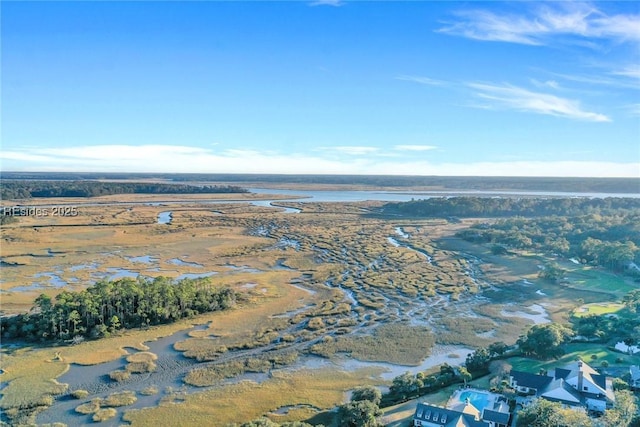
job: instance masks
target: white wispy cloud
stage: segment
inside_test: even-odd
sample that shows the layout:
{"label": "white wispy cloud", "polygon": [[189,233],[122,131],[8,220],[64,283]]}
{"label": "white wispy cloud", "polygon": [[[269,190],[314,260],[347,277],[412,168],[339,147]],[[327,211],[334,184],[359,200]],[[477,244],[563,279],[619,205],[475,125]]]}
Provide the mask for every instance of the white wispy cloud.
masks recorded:
{"label": "white wispy cloud", "polygon": [[328,6],[339,7],[345,5],[344,1],[340,0],[316,0],[308,4],[311,6]]}
{"label": "white wispy cloud", "polygon": [[503,108],[548,115],[580,120],[596,122],[611,122],[610,118],[603,114],[583,110],[578,101],[543,93],[535,92],[522,88],[506,84],[502,85],[478,83],[468,83],[468,86],[476,90],[475,95],[488,103],[483,106],[489,108]]}
{"label": "white wispy cloud", "polygon": [[[640,65],[631,65],[621,69],[612,71],[611,74],[615,75],[620,76],[628,77],[634,79],[640,79]],[[636,84],[638,83],[637,81]]]}
{"label": "white wispy cloud", "polygon": [[447,82],[427,77],[421,76],[402,75],[395,78],[398,80],[413,82],[425,85],[438,86],[442,86],[447,84]]}
{"label": "white wispy cloud", "polygon": [[560,89],[560,85],[557,81],[553,80],[540,81],[536,79],[531,79],[531,81],[535,86],[540,87],[551,88],[556,90]]}
{"label": "white wispy cloud", "polygon": [[332,147],[320,147],[320,150],[328,152],[336,152],[341,154],[354,155],[354,156],[371,154],[380,150],[376,147],[366,146],[334,146]]}
{"label": "white wispy cloud", "polygon": [[593,5],[581,2],[559,2],[552,5],[548,4],[537,5],[519,14],[511,13],[497,13],[485,10],[466,10],[457,12],[458,21],[449,24],[437,30],[437,32],[479,40],[508,42],[532,45],[544,45],[559,41],[558,36],[569,38],[564,41],[580,39],[607,39],[619,42],[640,42],[640,15],[634,14],[607,15]]}
{"label": "white wispy cloud", "polygon": [[400,151],[427,151],[437,149],[437,147],[436,146],[428,145],[396,145],[395,144],[394,149]]}
{"label": "white wispy cloud", "polygon": [[0,152],[0,158],[5,162],[3,170],[44,171],[164,172],[169,173],[280,173],[303,174],[352,174],[474,176],[562,176],[585,177],[636,177],[640,175],[640,162],[559,161],[505,161],[458,163],[437,163],[419,160],[406,161],[379,157],[327,159],[321,156],[297,153],[287,154],[240,149],[215,152],[209,149],[177,145],[97,145],[66,148],[49,148],[46,155],[39,154],[44,150],[36,147]]}
{"label": "white wispy cloud", "polygon": [[633,104],[626,106],[626,108],[630,113],[631,115],[635,116],[640,117],[640,103],[635,103],[637,104]]}
{"label": "white wispy cloud", "polygon": [[632,76],[632,69],[624,68],[619,70],[610,71],[603,74],[571,74],[552,72],[548,73],[558,78],[572,82],[583,83],[589,85],[607,86],[619,88],[632,89],[638,90],[638,82],[631,80]]}

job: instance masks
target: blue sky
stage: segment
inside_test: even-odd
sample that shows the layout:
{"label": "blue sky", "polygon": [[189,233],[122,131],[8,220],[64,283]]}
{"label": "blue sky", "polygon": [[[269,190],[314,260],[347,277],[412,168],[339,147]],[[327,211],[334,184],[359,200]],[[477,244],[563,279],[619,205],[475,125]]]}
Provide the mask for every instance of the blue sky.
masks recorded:
{"label": "blue sky", "polygon": [[550,176],[640,176],[640,2],[370,2],[323,0],[278,2],[3,2],[1,14],[2,72],[2,170],[257,173]]}

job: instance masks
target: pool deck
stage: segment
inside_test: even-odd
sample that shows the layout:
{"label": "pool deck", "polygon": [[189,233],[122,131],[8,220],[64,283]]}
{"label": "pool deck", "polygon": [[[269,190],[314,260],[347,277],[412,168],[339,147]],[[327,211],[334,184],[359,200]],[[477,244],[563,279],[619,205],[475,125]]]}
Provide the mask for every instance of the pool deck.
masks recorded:
{"label": "pool deck", "polygon": [[497,399],[500,397],[499,395],[485,390],[472,388],[462,388],[455,391],[447,402],[446,407],[452,409],[464,402],[464,400],[460,398],[463,393],[468,392],[480,394],[486,396],[486,403],[479,405],[472,400],[471,402],[477,410],[481,413],[487,407],[492,408]]}

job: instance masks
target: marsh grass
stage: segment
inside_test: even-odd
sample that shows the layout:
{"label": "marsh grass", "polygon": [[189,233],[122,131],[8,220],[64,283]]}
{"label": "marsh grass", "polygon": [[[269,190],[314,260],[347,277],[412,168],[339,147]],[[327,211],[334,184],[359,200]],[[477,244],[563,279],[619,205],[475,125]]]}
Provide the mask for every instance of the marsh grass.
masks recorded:
{"label": "marsh grass", "polygon": [[92,420],[95,422],[103,422],[108,420],[116,416],[117,415],[117,411],[113,408],[101,408],[96,411],[93,415]]}
{"label": "marsh grass", "polygon": [[267,372],[274,368],[278,368],[292,364],[298,359],[298,353],[294,351],[291,351],[273,355],[247,358],[240,361],[231,361],[207,367],[192,370],[185,376],[184,381],[187,384],[201,387],[214,385],[224,379],[233,378],[248,372]]}
{"label": "marsh grass", "polygon": [[209,386],[213,385],[226,378],[232,378],[245,372],[245,367],[243,363],[238,361],[233,361],[199,369],[195,369],[191,371],[185,376],[184,381],[187,384],[200,387]]}
{"label": "marsh grass", "polygon": [[[98,262],[102,271],[113,266],[139,270],[143,267],[109,254],[117,245],[126,257],[150,253],[160,259],[159,268],[179,273],[196,271],[165,262],[189,254],[189,259],[221,273],[211,277],[214,284],[227,284],[242,293],[242,303],[236,309],[141,331],[127,331],[123,335],[73,346],[19,353],[3,356],[3,379],[10,384],[4,389],[0,407],[33,424],[33,414],[65,389],[54,380],[68,368],[68,363],[96,364],[127,356],[126,347],[147,350],[141,343],[210,321],[209,329],[192,333],[193,338],[176,344],[176,349],[201,360],[215,360],[220,354],[240,348],[257,348],[281,337],[283,345],[332,333],[336,341],[322,343],[327,354],[344,351],[363,359],[415,364],[429,353],[432,338],[413,332],[375,336],[355,335],[359,324],[373,327],[401,319],[387,305],[408,306],[420,300],[428,304],[437,295],[451,295],[451,305],[480,290],[467,274],[469,266],[458,250],[481,258],[484,278],[500,291],[483,290],[483,295],[494,302],[477,312],[496,321],[496,340],[513,341],[528,322],[516,318],[500,319],[500,303],[530,300],[538,287],[547,293],[557,307],[549,308],[553,320],[561,320],[579,297],[588,303],[617,298],[605,292],[609,283],[620,293],[624,287],[593,271],[575,278],[586,282],[571,288],[539,283],[536,279],[538,259],[535,255],[502,257],[491,254],[490,248],[446,237],[473,221],[451,224],[440,221],[391,221],[362,217],[359,205],[321,204],[303,205],[304,215],[283,216],[272,209],[255,209],[242,204],[223,205],[224,215],[214,216],[200,205],[170,204],[162,207],[136,206],[129,212],[117,206],[84,207],[79,227],[29,227],[37,223],[26,218],[25,227],[7,229],[3,255],[23,255],[12,260],[26,263],[19,273],[7,270],[5,288],[22,284],[23,278],[44,271],[64,270],[63,281],[69,278],[68,266]],[[386,238],[396,235],[394,227],[400,225],[412,235],[410,244],[431,253],[433,265],[409,249],[392,247]],[[490,325],[445,322],[452,329],[442,338],[454,342],[458,336],[482,332]],[[3,296],[3,308],[27,312],[34,297],[15,292]],[[206,426],[210,418],[200,417],[203,412],[216,417],[222,412],[236,415],[236,405],[214,413],[194,396],[196,416]],[[156,227],[156,214],[161,210],[176,210],[175,227]],[[246,408],[240,404],[237,421],[257,418],[274,407]],[[300,250],[274,248],[274,243],[283,236],[300,240]],[[250,387],[239,393],[252,404],[263,398],[261,388]],[[335,285],[352,291],[358,303],[352,306],[341,291],[323,286],[331,278]],[[245,371],[262,371],[268,366],[263,359],[243,361]],[[303,285],[316,284],[313,294],[289,285],[303,273],[307,278]],[[296,324],[318,318],[325,326],[319,329],[289,329]],[[40,257],[37,263],[27,253],[46,254],[47,249],[66,252],[65,257]],[[244,265],[261,270],[258,274],[230,271],[226,264]],[[247,231],[262,225],[273,226],[267,237],[248,235]],[[72,273],[83,286],[91,282],[91,272],[82,270]],[[312,308],[290,319],[271,318],[306,306]],[[437,308],[434,314],[453,318],[456,311]],[[527,289],[512,284],[525,278],[536,284]],[[281,258],[284,265],[301,271],[272,269]],[[313,385],[297,382],[301,394],[313,389]],[[190,420],[186,412],[182,412],[169,420]],[[52,361],[53,350],[60,351],[61,360]],[[339,283],[345,269],[351,274],[344,283]],[[166,419],[156,417],[154,426],[166,424]],[[256,283],[255,289],[242,288],[248,282]],[[154,361],[131,359],[129,364]],[[95,227],[97,223],[114,224],[108,227]],[[46,290],[52,297],[61,290]],[[183,400],[178,393],[170,401]]]}
{"label": "marsh grass", "polygon": [[124,391],[111,394],[101,401],[101,406],[106,407],[114,407],[127,406],[132,404],[137,401],[137,397],[133,391]]}
{"label": "marsh grass", "polygon": [[[224,426],[256,419],[283,406],[303,404],[323,409],[329,409],[342,402],[346,391],[362,385],[376,385],[381,383],[379,376],[384,369],[365,369],[349,372],[323,369],[319,370],[299,370],[291,372],[274,372],[272,378],[259,384],[247,381],[197,393],[186,395],[183,402],[179,405],[164,403],[159,407],[127,411],[123,419],[137,426],[180,425],[193,425]],[[306,418],[307,412],[298,413],[294,412],[289,416],[290,421],[295,414]]]}
{"label": "marsh grass", "polygon": [[484,338],[477,335],[496,330],[499,326],[496,322],[486,317],[445,316],[438,321],[438,325],[444,330],[439,330],[436,336],[436,341],[440,344],[445,344],[462,345],[474,347],[479,347],[487,345],[494,341],[494,338]]}
{"label": "marsh grass", "polygon": [[429,328],[420,326],[412,326],[400,324],[387,324],[379,327],[375,330],[374,335],[341,336],[334,340],[327,340],[313,346],[310,352],[326,357],[330,357],[337,353],[348,353],[359,360],[384,362],[407,365],[417,365],[429,355],[435,343],[435,339]]}
{"label": "marsh grass", "polygon": [[127,372],[134,373],[146,373],[155,372],[157,365],[151,360],[146,360],[148,361],[131,362],[127,364],[125,368]]}
{"label": "marsh grass", "polygon": [[157,360],[157,355],[153,353],[149,352],[144,351],[140,352],[137,352],[130,355],[126,357],[127,362],[132,363],[150,362],[153,361]]}
{"label": "marsh grass", "polygon": [[2,400],[0,400],[0,407],[9,418],[12,424],[31,424],[35,422],[35,415],[49,406],[53,403],[53,396],[61,395],[67,391],[67,385],[58,383],[55,379],[68,370],[68,364],[57,361],[51,361],[56,350],[48,349],[41,350],[26,348],[11,353],[2,355],[2,381],[8,383],[2,391]]}
{"label": "marsh grass", "polygon": [[98,398],[88,402],[80,405],[75,408],[75,412],[86,415],[95,413],[97,411],[101,408],[102,400],[103,399]]}
{"label": "marsh grass", "polygon": [[119,382],[125,381],[129,379],[131,375],[131,371],[127,370],[114,370],[109,373],[109,378],[114,381]]}
{"label": "marsh grass", "polygon": [[159,393],[159,389],[157,386],[153,385],[151,386],[149,386],[141,390],[140,393],[141,394],[146,396],[155,395]]}
{"label": "marsh grass", "polygon": [[86,398],[89,394],[90,393],[86,390],[80,389],[76,390],[75,390],[69,394],[75,399],[82,399]]}

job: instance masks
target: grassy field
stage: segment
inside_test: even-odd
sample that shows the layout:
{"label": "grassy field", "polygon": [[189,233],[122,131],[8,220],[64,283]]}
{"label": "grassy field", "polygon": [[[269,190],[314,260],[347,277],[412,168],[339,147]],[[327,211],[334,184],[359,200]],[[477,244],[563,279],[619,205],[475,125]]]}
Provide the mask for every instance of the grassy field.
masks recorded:
{"label": "grassy field", "polygon": [[632,290],[638,288],[637,284],[634,284],[631,279],[626,279],[618,275],[605,271],[601,267],[583,266],[577,266],[573,264],[564,264],[563,267],[567,269],[566,278],[568,282],[566,286],[575,289],[587,290],[597,292],[601,292],[621,297]]}
{"label": "grassy field", "polygon": [[589,315],[598,315],[615,314],[619,312],[625,308],[624,304],[620,303],[593,303],[583,305],[577,308],[573,311],[572,315],[576,317],[581,317]]}

